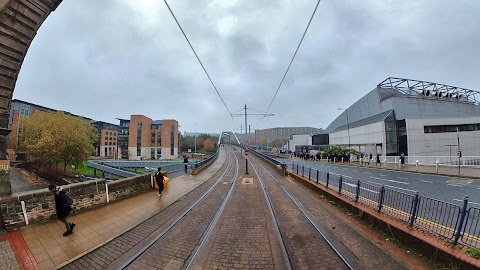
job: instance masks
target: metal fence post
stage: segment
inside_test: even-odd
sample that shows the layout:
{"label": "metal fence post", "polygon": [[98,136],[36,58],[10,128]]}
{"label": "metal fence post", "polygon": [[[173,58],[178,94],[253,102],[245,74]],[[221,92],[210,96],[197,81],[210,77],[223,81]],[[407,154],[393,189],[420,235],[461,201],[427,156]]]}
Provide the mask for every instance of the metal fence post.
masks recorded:
{"label": "metal fence post", "polygon": [[360,179],[358,179],[357,182],[357,187],[356,192],[355,201],[358,202],[360,190]]}
{"label": "metal fence post", "polygon": [[296,167],[297,169],[296,171],[298,176],[299,172],[298,163]]}
{"label": "metal fence post", "polygon": [[468,198],[470,198],[466,195],[465,195],[462,209],[460,213],[460,218],[457,226],[453,243],[454,245],[458,245],[457,244],[462,232],[462,228],[464,223],[465,217],[467,213]]}
{"label": "metal fence post", "polygon": [[330,176],[329,172],[327,172],[326,185],[327,189],[329,186],[329,176]]}
{"label": "metal fence post", "polygon": [[385,190],[384,186],[382,185],[380,192],[380,194],[378,204],[378,212],[380,213],[383,206],[383,205]]}
{"label": "metal fence post", "polygon": [[305,176],[305,165],[302,165],[302,176]]}
{"label": "metal fence post", "polygon": [[318,185],[319,181],[319,171],[317,168],[316,178],[316,182]]}
{"label": "metal fence post", "polygon": [[339,184],[339,191],[338,191],[341,195],[342,185],[342,175],[340,175]]}
{"label": "metal fence post", "polygon": [[309,167],[309,170],[308,179],[311,180],[311,167]]}
{"label": "metal fence post", "polygon": [[416,214],[418,209],[419,199],[419,191],[416,191],[414,199],[413,208],[411,210],[410,222],[410,226],[413,227],[414,222],[416,218]]}

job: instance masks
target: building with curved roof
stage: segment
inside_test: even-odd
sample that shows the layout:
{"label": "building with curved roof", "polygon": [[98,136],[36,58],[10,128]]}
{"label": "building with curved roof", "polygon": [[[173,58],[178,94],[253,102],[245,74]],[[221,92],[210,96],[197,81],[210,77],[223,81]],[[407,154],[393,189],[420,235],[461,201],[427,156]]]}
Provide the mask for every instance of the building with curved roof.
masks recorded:
{"label": "building with curved roof", "polygon": [[[423,81],[390,77],[379,84],[371,91],[348,108],[329,125],[326,130],[329,134],[329,140],[331,145],[349,146],[366,154],[374,154],[379,153],[384,156],[397,156],[402,153],[412,156],[442,156],[457,155],[458,140],[463,156],[480,156],[480,92],[452,86]],[[451,153],[452,145],[455,152]]]}

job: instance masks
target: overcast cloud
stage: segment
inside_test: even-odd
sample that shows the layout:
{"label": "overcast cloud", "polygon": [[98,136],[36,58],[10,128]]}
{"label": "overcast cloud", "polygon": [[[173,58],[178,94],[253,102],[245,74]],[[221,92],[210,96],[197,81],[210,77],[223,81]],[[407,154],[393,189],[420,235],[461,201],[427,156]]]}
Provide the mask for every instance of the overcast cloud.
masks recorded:
{"label": "overcast cloud", "polygon": [[[41,27],[25,59],[13,97],[58,110],[64,110],[97,120],[118,124],[117,118],[128,118],[132,114],[142,114],[154,119],[175,119],[179,121],[181,131],[193,132],[198,122],[198,132],[216,132],[232,129],[232,119],[198,63],[162,0],[69,0],[63,2]],[[293,65],[270,110],[275,116],[266,118],[257,125],[261,117],[249,115],[249,123],[258,129],[286,126],[307,126],[326,128],[341,112],[337,108],[347,108],[389,76],[432,81],[477,90],[480,82],[478,67],[480,60],[480,1],[406,0],[389,1],[367,0],[328,0],[322,1]],[[231,112],[237,111],[245,105],[255,110],[265,111],[270,103],[312,13],[317,0],[214,0],[176,0],[169,3]],[[233,127],[237,133],[244,121],[243,117],[234,117]]]}

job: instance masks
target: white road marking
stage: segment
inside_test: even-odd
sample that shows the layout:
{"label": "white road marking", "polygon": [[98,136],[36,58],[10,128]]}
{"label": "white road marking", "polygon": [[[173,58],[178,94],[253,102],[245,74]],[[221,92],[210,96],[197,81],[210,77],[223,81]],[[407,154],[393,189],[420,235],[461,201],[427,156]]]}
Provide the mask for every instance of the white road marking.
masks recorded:
{"label": "white road marking", "polygon": [[[408,189],[398,187],[394,186],[387,185],[383,185],[383,186],[397,189],[401,190],[408,191],[415,193],[416,191]],[[373,183],[378,185],[382,185],[382,184],[372,181],[368,181],[366,182]]]}
{"label": "white road marking", "polygon": [[[353,171],[357,172],[359,171],[354,169]],[[480,189],[480,188],[479,187],[479,189]]]}
{"label": "white road marking", "polygon": [[332,174],[337,175],[348,178],[354,178],[346,175],[344,175],[331,172],[329,173]]}
{"label": "white road marking", "polygon": [[462,185],[450,184],[448,184],[446,185],[458,187],[462,187]]}
{"label": "white road marking", "polygon": [[379,175],[379,176],[386,177],[386,175],[380,174]]}
{"label": "white road marking", "polygon": [[373,174],[370,172],[364,172],[367,174]]}
{"label": "white road marking", "polygon": [[403,177],[399,177],[399,176],[396,178],[408,180],[410,178]]}
{"label": "white road marking", "polygon": [[386,181],[391,182],[397,183],[400,184],[407,184],[407,185],[410,183],[404,182],[393,180],[381,178],[370,176],[370,178],[372,178]]}
{"label": "white road marking", "polygon": [[431,181],[423,180],[419,180],[419,181],[427,183],[434,183]]}
{"label": "white road marking", "polygon": [[[471,204],[480,205],[480,203],[470,202],[470,201],[467,203]],[[453,199],[453,201],[463,202],[463,200],[457,199]]]}

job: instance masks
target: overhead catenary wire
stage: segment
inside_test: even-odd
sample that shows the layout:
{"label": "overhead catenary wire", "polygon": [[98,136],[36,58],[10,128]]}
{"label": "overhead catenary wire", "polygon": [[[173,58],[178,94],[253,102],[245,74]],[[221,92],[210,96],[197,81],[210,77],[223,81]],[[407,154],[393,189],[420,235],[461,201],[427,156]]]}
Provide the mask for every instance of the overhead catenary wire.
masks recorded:
{"label": "overhead catenary wire", "polygon": [[[283,76],[271,101],[265,113],[266,115],[269,111],[272,105],[286,77],[295,58],[301,45],[306,34],[313,19],[316,12],[321,1],[322,0],[318,0],[314,10],[312,14],[304,32],[297,47],[293,56]],[[265,117],[264,115],[260,120],[255,126],[259,126],[258,125]]]}
{"label": "overhead catenary wire", "polygon": [[222,97],[219,92],[213,81],[207,71],[205,67],[201,61],[198,55],[192,45],[187,36],[173,12],[166,0],[164,0],[165,3],[170,12],[181,31],[189,45],[197,59],[204,71],[212,85],[222,102],[229,114],[231,115],[231,113]]}

